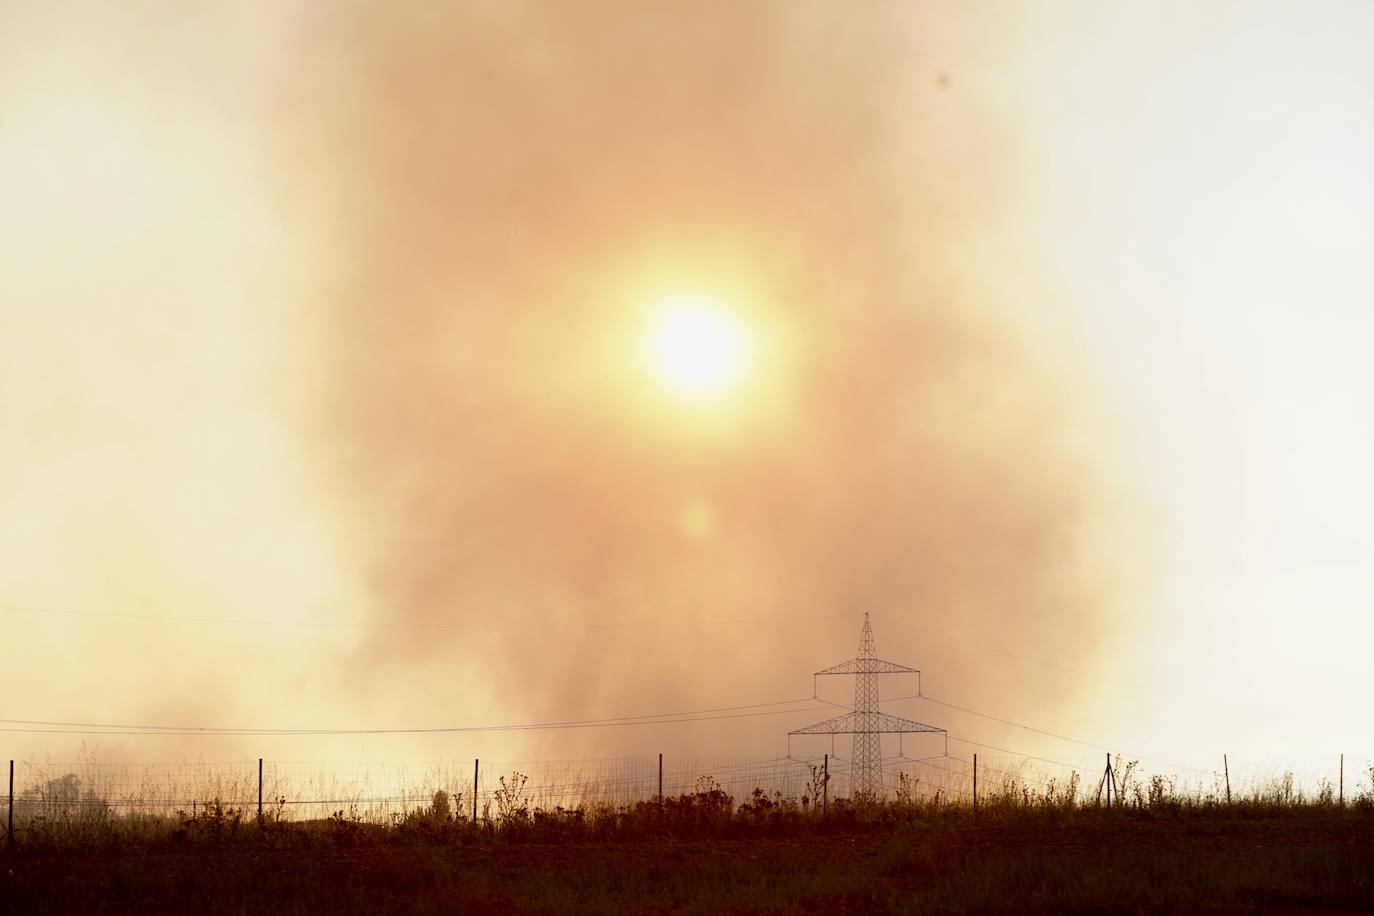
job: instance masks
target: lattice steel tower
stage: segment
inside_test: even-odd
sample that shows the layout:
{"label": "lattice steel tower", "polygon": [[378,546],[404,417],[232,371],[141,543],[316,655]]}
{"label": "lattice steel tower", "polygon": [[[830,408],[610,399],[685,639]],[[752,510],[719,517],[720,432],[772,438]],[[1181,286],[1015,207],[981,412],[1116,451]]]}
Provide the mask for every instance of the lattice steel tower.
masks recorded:
{"label": "lattice steel tower", "polygon": [[881,737],[885,733],[946,733],[943,729],[880,712],[878,675],[908,673],[920,674],[919,670],[877,658],[871,625],[865,612],[858,657],[817,672],[812,677],[851,674],[855,676],[855,699],[853,711],[791,732],[788,735],[853,734],[852,784],[851,792],[855,797],[880,798],[883,793]]}

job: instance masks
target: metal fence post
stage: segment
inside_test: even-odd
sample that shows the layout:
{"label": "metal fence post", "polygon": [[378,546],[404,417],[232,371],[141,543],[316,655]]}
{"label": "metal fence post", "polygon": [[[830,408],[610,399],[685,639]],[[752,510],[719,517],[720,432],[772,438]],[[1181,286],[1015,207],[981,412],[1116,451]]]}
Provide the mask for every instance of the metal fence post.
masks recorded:
{"label": "metal fence post", "polygon": [[14,846],[13,823],[14,793],[14,761],[10,759],[9,764],[8,816],[7,814],[7,843],[11,851]]}
{"label": "metal fence post", "polygon": [[479,771],[479,759],[474,758],[474,779],[473,784],[472,813],[472,820],[474,825],[476,825],[477,819],[478,777]]}
{"label": "metal fence post", "polygon": [[973,808],[976,812],[978,805],[978,776],[977,753],[973,753],[973,766],[972,773],[973,781],[972,792],[973,790],[972,801]]}
{"label": "metal fence post", "polygon": [[664,801],[663,788],[663,754],[659,752],[658,759],[658,803],[661,810]]}
{"label": "metal fence post", "polygon": [[263,759],[259,757],[258,764],[258,788],[257,811],[257,818],[260,830],[264,826],[263,817]]}
{"label": "metal fence post", "polygon": [[829,781],[828,766],[828,753],[823,756],[823,814],[828,814],[828,785]]}

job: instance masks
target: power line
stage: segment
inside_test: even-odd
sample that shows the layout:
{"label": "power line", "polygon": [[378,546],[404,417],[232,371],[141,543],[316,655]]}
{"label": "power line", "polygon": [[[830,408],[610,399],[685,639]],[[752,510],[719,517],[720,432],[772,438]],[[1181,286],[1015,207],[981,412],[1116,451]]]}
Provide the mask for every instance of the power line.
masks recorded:
{"label": "power line", "polygon": [[948,737],[952,740],[967,744],[1007,753],[1015,756],[1060,766],[1076,772],[1083,773],[1088,771],[1082,767],[1049,758],[1029,754],[964,738],[949,733]]}
{"label": "power line", "polygon": [[[240,728],[209,726],[184,726],[74,722],[43,720],[0,719],[0,722],[12,724],[165,731],[170,732],[200,732],[207,731],[231,733],[248,732],[261,734],[274,733],[294,734],[303,733],[329,733],[336,730],[324,729],[294,729]],[[518,725],[486,726],[480,728],[494,730],[530,727],[594,724],[643,719],[668,719],[675,717],[813,702],[811,697],[797,699],[678,712],[635,715],[549,723],[536,723],[530,726]],[[432,729],[403,729],[402,731],[427,730]]]}
{"label": "power line", "polygon": [[[758,717],[818,710],[812,697],[680,712],[556,722],[499,725],[377,729],[293,729],[237,728],[69,722],[40,720],[0,719],[1,724],[44,727],[0,728],[0,732],[53,734],[207,736],[331,736],[401,734],[436,734],[466,732],[545,730],[667,724]],[[801,704],[810,704],[790,709],[762,710],[763,707]],[[758,711],[743,713],[734,712],[745,709]],[[727,715],[711,715],[714,713],[734,713]]]}
{"label": "power line", "polygon": [[165,615],[128,612],[78,610],[20,605],[0,604],[0,611],[95,618],[139,620],[165,622],[227,624],[266,626],[389,631],[515,631],[682,628],[702,626],[811,621],[849,618],[859,615],[852,613],[696,620],[533,624],[500,624],[380,623],[337,621],[311,621],[253,618]]}
{"label": "power line", "polygon": [[[947,738],[965,743],[1000,751],[1018,756],[1054,764],[1076,770],[1081,769],[1073,765],[1050,759],[1036,756],[961,738],[946,732]],[[893,701],[911,699],[925,699],[919,693],[905,696],[889,698]],[[833,702],[818,698],[818,701],[834,707],[849,708]]]}
{"label": "power line", "polygon": [[1102,676],[1082,671],[1040,658],[1020,654],[996,647],[979,645],[947,634],[907,624],[889,615],[878,615],[884,620],[901,629],[932,637],[981,652],[989,652],[1009,658],[1059,670],[1079,677],[1101,682],[1105,680]]}
{"label": "power line", "polygon": [[1139,754],[1132,754],[1126,751],[1048,731],[1011,720],[989,714],[934,698],[927,695],[918,694],[891,698],[895,701],[910,699],[921,699],[976,716],[1060,740],[1111,753],[1125,753],[1138,759],[1166,765],[1177,769],[1198,772],[1211,772],[1209,771]]}
{"label": "power line", "polygon": [[[889,698],[892,702],[915,699],[926,700],[949,708],[1056,739],[1111,753],[1125,753],[1138,759],[1166,765],[1178,769],[1201,773],[1211,772],[1209,770],[1192,767],[1143,755],[1133,754],[1117,749],[1055,733],[951,703],[919,693]],[[1001,751],[1016,755],[1077,769],[1069,764],[965,739],[956,739],[966,743]],[[839,708],[849,708],[842,705],[818,698],[819,702]],[[951,733],[950,738],[955,739]]]}
{"label": "power line", "polygon": [[[1113,748],[1055,733],[944,701],[928,696],[923,695],[918,698],[949,708],[1056,739],[1107,752],[1113,752]],[[1128,754],[1139,759],[1162,764],[1179,769],[1200,772],[1209,772],[1197,768],[1136,754]],[[1122,753],[1119,748],[1115,752]],[[908,697],[894,699],[908,699]]]}
{"label": "power line", "polygon": [[[850,707],[814,697],[681,712],[542,723],[386,729],[286,729],[96,723],[17,719],[0,719],[0,723],[25,727],[0,727],[2,733],[244,736],[370,735],[566,729],[661,724],[753,717],[815,710],[815,705],[786,710],[758,711],[734,715],[713,715],[763,707],[815,703],[846,709]],[[0,610],[91,617],[161,621],[382,630],[546,630],[645,628],[840,619],[858,615],[843,614],[694,621],[583,624],[503,625],[346,623],[178,616],[72,610],[0,604]],[[1081,746],[1112,752],[1107,746],[1070,737],[917,693],[890,699],[895,700],[922,699],[975,716]],[[952,736],[955,740],[1075,769],[1069,764]],[[1141,755],[1131,756],[1198,773],[1208,771]],[[992,649],[988,650],[1081,674],[1053,663]],[[916,632],[929,632],[892,620],[898,626]]]}

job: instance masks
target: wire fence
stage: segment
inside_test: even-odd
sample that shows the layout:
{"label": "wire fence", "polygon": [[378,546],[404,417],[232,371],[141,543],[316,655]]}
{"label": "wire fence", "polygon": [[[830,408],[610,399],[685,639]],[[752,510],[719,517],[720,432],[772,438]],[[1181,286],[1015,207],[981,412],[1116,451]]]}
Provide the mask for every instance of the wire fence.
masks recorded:
{"label": "wire fence", "polygon": [[[522,805],[544,810],[623,806],[720,788],[740,805],[759,794],[813,804],[850,796],[853,767],[847,758],[830,756],[728,757],[665,756],[543,761],[450,761],[353,763],[243,759],[219,762],[129,764],[14,762],[12,795],[0,796],[17,823],[96,812],[113,816],[193,817],[210,804],[255,815],[260,803],[265,814],[281,820],[302,821],[338,817],[387,824],[416,811],[434,811],[437,793],[443,793],[453,817],[485,819]],[[928,757],[891,756],[881,761],[884,800],[931,804],[970,803],[975,797],[1089,803],[1103,798],[1105,759],[1094,768],[1021,756],[961,756],[946,754]],[[1218,801],[1228,795],[1287,801],[1334,799],[1374,794],[1374,765],[1366,764],[1315,778],[1293,770],[1242,775],[1221,770],[1149,770],[1117,758],[1114,765],[1116,798],[1128,802],[1166,793],[1171,797]]]}

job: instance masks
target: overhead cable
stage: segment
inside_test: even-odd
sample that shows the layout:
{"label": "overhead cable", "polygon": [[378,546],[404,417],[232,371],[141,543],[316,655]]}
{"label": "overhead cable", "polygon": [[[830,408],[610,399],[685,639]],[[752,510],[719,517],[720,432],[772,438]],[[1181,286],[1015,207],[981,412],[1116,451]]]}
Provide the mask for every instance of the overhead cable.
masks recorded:
{"label": "overhead cable", "polygon": [[[732,719],[815,711],[819,708],[811,697],[796,699],[689,711],[596,719],[520,724],[402,728],[338,729],[316,728],[240,728],[73,722],[40,720],[0,719],[4,725],[25,727],[0,727],[0,732],[58,734],[248,736],[304,736],[410,734],[440,734],[447,733],[569,729],[664,724]],[[765,710],[761,707],[793,705],[790,709]],[[740,714],[735,710],[757,710]],[[734,713],[726,715],[711,715],[714,713]]]}
{"label": "overhead cable", "polygon": [[353,630],[401,631],[521,631],[688,628],[698,626],[737,625],[763,623],[776,623],[840,619],[857,616],[853,613],[692,620],[596,622],[586,623],[393,623],[344,621],[323,621],[181,615],[168,615],[128,612],[79,610],[21,605],[0,604],[0,611],[109,619],[121,619],[166,622],[315,628]]}

